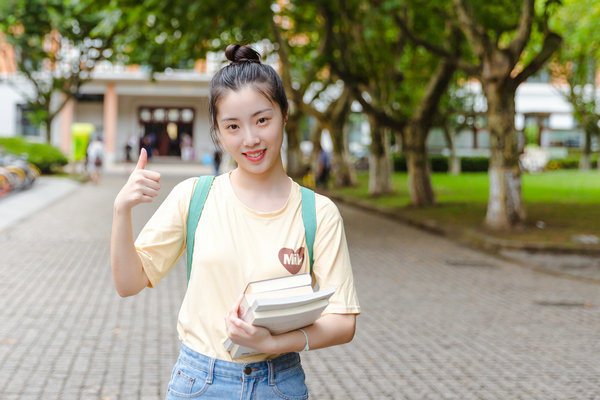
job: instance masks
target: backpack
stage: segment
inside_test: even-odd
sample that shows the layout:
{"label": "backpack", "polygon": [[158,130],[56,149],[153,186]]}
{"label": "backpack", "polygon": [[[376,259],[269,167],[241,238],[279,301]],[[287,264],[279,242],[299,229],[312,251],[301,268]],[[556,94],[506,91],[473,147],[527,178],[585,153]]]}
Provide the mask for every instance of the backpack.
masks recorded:
{"label": "backpack", "polygon": [[[187,230],[186,234],[187,242],[186,248],[187,258],[187,280],[189,284],[191,272],[196,229],[206,200],[207,198],[215,176],[201,176],[196,183],[190,203],[187,221]],[[311,190],[301,186],[301,191],[302,197],[301,201],[302,207],[302,217],[305,230],[305,235],[310,265],[310,274],[312,277],[313,267],[313,249],[316,232],[316,224],[315,193]]]}

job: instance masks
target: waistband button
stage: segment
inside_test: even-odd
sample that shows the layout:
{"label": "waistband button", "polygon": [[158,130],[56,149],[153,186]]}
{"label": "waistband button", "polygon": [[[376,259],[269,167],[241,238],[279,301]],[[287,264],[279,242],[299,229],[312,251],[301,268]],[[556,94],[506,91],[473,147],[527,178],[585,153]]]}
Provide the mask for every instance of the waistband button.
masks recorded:
{"label": "waistband button", "polygon": [[244,373],[247,375],[250,375],[252,372],[252,368],[250,366],[246,366],[244,369]]}

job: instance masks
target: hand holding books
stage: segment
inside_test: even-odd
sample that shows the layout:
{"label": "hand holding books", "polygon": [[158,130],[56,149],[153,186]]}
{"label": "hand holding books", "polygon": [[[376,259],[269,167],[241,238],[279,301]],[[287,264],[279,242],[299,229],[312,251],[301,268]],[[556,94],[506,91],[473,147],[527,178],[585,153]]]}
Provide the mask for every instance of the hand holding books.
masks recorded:
{"label": "hand holding books", "polygon": [[[253,282],[249,283],[246,289],[234,308],[234,314],[240,310],[240,315],[233,319],[231,313],[227,319],[229,337],[224,344],[225,348],[229,351],[233,359],[263,352],[268,348],[268,338],[264,335],[278,334],[287,332],[310,325],[319,318],[322,312],[328,304],[328,300],[335,291],[335,288],[327,288],[315,292],[311,286],[312,280],[310,274],[299,274],[284,277]],[[240,340],[247,343],[237,344]]]}

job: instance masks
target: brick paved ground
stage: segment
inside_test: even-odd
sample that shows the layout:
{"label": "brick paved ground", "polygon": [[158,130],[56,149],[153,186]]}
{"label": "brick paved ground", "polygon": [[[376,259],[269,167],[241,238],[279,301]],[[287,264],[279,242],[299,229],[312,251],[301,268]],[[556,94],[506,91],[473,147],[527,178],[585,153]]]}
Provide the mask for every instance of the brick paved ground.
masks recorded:
{"label": "brick paved ground", "polygon": [[[303,356],[312,399],[600,399],[600,285],[541,274],[456,245],[447,240],[354,209],[342,207],[362,309],[355,340],[349,345],[311,352]],[[135,298],[120,299],[114,290],[108,261],[112,202],[124,176],[107,177],[100,186],[83,185],[67,197],[0,233],[0,399],[162,399],[178,347],[175,328],[178,309],[185,287],[185,265],[181,262],[155,290],[145,290]],[[141,206],[134,215],[136,232],[150,215],[154,206]],[[178,180],[164,177],[165,191]]]}

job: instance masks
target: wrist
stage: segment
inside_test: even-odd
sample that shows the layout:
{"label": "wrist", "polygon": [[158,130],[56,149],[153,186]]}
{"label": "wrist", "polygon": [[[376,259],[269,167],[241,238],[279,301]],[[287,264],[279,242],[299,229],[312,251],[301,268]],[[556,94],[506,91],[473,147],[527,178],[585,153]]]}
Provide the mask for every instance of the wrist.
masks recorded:
{"label": "wrist", "polygon": [[270,337],[266,338],[263,342],[262,349],[260,349],[262,353],[269,354],[277,354],[281,352],[277,350],[281,347],[278,344],[277,335],[270,335]]}
{"label": "wrist", "polygon": [[302,350],[300,351],[306,351],[310,350],[308,335],[304,329],[299,328],[298,331],[303,334],[303,337],[305,341],[305,344]]}
{"label": "wrist", "polygon": [[113,205],[113,212],[115,216],[127,215],[131,213],[132,207],[129,207],[121,202],[117,200],[116,200]]}

